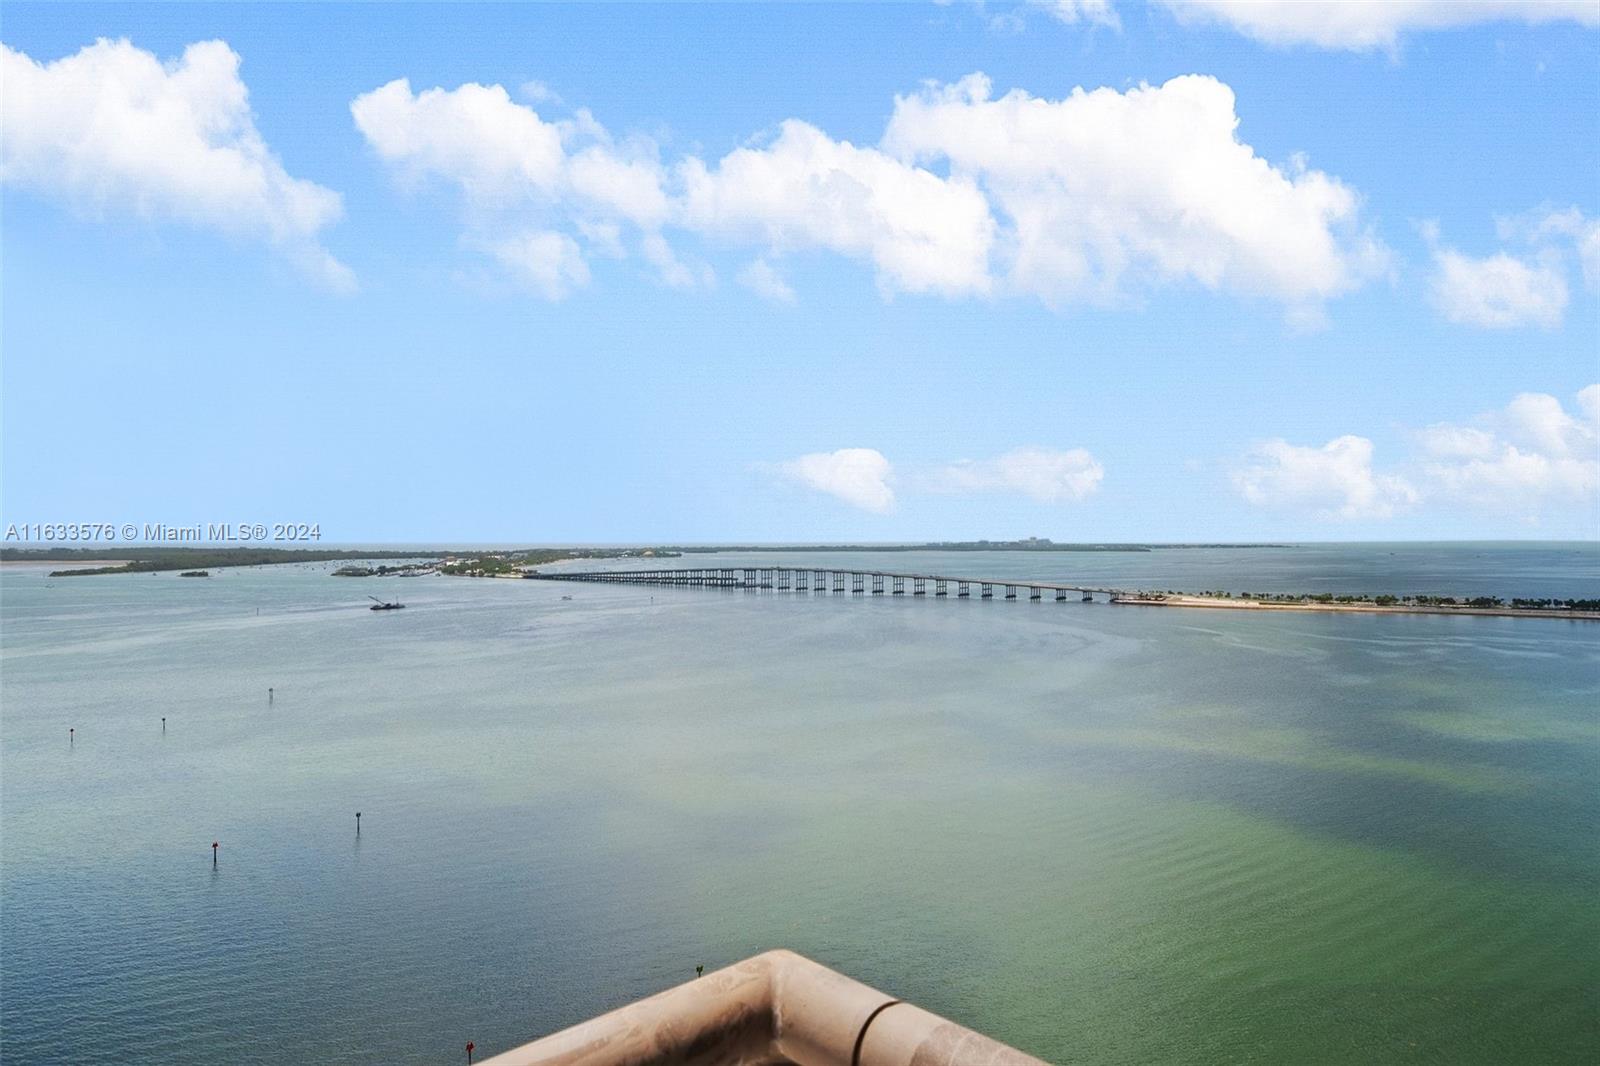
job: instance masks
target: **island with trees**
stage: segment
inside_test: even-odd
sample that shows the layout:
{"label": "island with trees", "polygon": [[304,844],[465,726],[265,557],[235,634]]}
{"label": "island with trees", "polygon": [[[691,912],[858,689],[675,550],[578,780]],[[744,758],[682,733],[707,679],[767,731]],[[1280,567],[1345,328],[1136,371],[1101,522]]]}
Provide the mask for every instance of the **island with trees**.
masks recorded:
{"label": "island with trees", "polygon": [[1233,592],[1218,590],[1190,593],[1169,590],[1117,593],[1111,602],[1124,605],[1261,610],[1334,611],[1381,613],[1467,614],[1474,615],[1555,617],[1600,620],[1600,599],[1583,598],[1459,597],[1437,595],[1355,594],[1312,593],[1304,594]]}
{"label": "island with trees", "polygon": [[50,571],[51,578],[179,571],[184,576],[198,576],[198,572],[230,568],[345,561],[352,563],[333,572],[342,577],[403,576],[437,572],[478,576],[514,571],[523,567],[567,560],[676,556],[676,551],[648,548],[541,548],[486,551],[429,548],[383,549],[343,548],[337,549],[107,546],[99,549],[59,548],[0,548],[0,561],[70,564],[64,568]]}

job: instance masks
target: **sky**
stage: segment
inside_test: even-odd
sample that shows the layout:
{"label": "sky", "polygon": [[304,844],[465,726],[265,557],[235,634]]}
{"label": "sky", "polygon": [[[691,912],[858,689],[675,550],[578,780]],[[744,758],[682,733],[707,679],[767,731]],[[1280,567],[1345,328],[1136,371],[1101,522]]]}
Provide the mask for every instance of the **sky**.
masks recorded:
{"label": "sky", "polygon": [[949,540],[1038,536],[1064,541],[1600,539],[1600,2],[1084,0],[959,3],[631,5],[3,5],[0,9],[0,523],[313,523],[325,542],[642,543]]}

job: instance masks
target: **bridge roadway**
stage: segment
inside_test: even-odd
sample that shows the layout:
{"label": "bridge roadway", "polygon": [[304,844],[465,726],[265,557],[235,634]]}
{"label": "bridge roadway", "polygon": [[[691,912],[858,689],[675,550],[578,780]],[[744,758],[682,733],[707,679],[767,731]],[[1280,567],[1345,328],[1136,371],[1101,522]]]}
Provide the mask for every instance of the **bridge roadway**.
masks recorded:
{"label": "bridge roadway", "polygon": [[1028,600],[1041,601],[1048,592],[1055,601],[1068,601],[1075,592],[1082,602],[1092,602],[1097,595],[1112,603],[1123,593],[1117,589],[1040,582],[956,577],[938,575],[826,568],[740,568],[653,569],[626,571],[531,571],[524,574],[528,579],[659,586],[706,587],[863,595],[929,595],[947,597],[953,585],[956,598],[970,598],[975,586],[981,599],[995,598],[995,589],[1003,590],[1002,598],[1015,601],[1024,590]]}

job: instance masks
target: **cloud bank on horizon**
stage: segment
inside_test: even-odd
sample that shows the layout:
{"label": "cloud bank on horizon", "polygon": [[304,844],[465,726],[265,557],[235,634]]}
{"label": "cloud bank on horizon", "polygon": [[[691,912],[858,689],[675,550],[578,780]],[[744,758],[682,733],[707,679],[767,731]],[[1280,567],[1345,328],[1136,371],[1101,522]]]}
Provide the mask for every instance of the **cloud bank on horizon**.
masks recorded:
{"label": "cloud bank on horizon", "polygon": [[968,495],[990,493],[1015,494],[1046,505],[1081,501],[1096,491],[1104,476],[1104,467],[1085,449],[1056,450],[1028,445],[987,460],[958,460],[922,468],[902,469],[874,448],[855,447],[806,454],[772,467],[780,478],[839,500],[864,512],[890,514],[897,504],[896,486],[909,493]]}
{"label": "cloud bank on horizon", "polygon": [[[1402,37],[1414,33],[1452,29],[1499,21],[1519,22],[1536,25],[1567,20],[1585,26],[1600,26],[1600,6],[1587,0],[1343,0],[1150,0],[1141,6],[1162,8],[1184,26],[1221,26],[1273,47],[1303,46],[1347,50],[1395,49]],[[1139,6],[1130,0],[1032,0],[1033,5],[1050,13],[1063,23],[1117,30],[1123,25],[1119,10]]]}
{"label": "cloud bank on horizon", "polygon": [[[1280,438],[1258,441],[1229,474],[1233,487],[1244,501],[1263,509],[1308,513],[1331,523],[1393,518],[1396,514],[1435,501],[1513,512],[1535,524],[1545,503],[1555,500],[1591,505],[1600,501],[1600,382],[1578,392],[1575,413],[1569,413],[1558,398],[1546,394],[1520,393],[1503,409],[1481,415],[1468,423],[1437,423],[1412,431],[1415,451],[1409,462],[1387,469],[1376,469],[1374,442],[1349,433],[1319,445],[1299,445]],[[1103,465],[1084,449],[1021,448],[990,460],[963,460],[905,472],[875,448],[853,447],[804,455],[773,467],[781,479],[829,496],[868,513],[887,515],[895,509],[897,483],[915,492],[966,494],[992,492],[1017,494],[1050,504],[1081,502],[1099,489],[1107,474]]]}
{"label": "cloud bank on horizon", "polygon": [[1385,472],[1374,468],[1375,449],[1372,440],[1351,434],[1320,445],[1296,445],[1280,438],[1259,442],[1231,475],[1235,488],[1246,501],[1260,507],[1308,511],[1332,521],[1390,517],[1422,502],[1436,500],[1513,513],[1534,525],[1547,502],[1558,501],[1592,507],[1600,500],[1600,386],[1597,382],[1577,392],[1575,413],[1569,413],[1557,397],[1534,393],[1519,394],[1504,409],[1480,415],[1469,424],[1437,423],[1414,431],[1415,451],[1410,463]]}

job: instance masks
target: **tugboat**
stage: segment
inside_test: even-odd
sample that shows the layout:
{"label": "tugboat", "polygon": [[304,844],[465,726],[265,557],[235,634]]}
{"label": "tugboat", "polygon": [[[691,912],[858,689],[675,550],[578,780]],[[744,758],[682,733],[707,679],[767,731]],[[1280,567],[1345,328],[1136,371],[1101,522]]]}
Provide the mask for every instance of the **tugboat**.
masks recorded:
{"label": "tugboat", "polygon": [[368,596],[375,601],[374,605],[369,608],[369,610],[376,611],[386,611],[391,610],[402,609],[406,606],[398,601],[388,602],[384,601],[376,597]]}

